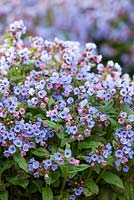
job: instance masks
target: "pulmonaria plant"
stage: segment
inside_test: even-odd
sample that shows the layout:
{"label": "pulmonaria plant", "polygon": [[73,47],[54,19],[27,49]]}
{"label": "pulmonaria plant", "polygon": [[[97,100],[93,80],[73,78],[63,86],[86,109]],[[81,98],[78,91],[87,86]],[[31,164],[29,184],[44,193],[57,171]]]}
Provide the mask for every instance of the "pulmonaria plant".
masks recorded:
{"label": "pulmonaria plant", "polygon": [[2,189],[1,195],[1,199],[10,199],[22,199],[22,197],[28,199],[32,198],[53,199],[57,200],[64,199],[68,199],[72,200],[79,199],[102,199],[106,198],[121,199],[130,199],[130,195],[123,189],[128,185],[132,189],[133,178],[134,150],[134,80],[130,78],[128,74],[122,75],[122,70],[119,64],[109,60],[106,65],[101,64],[102,56],[95,53],[96,45],[92,43],[87,43],[83,49],[78,42],[68,41],[62,41],[57,38],[52,42],[44,40],[40,37],[30,37],[27,46],[20,37],[25,33],[26,29],[23,21],[16,21],[10,25],[8,34],[1,45],[0,50],[0,126],[1,187]]}

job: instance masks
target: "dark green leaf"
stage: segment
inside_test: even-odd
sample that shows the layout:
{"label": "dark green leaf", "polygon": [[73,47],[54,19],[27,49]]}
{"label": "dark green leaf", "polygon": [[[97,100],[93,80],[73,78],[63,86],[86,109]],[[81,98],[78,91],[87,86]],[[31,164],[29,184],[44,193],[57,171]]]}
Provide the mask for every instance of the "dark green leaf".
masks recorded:
{"label": "dark green leaf", "polygon": [[13,165],[14,164],[13,161],[8,161],[10,160],[6,161],[3,161],[5,162],[1,164],[0,169],[0,173],[2,173],[6,170],[11,168]]}
{"label": "dark green leaf", "polygon": [[34,183],[40,193],[42,192],[43,182],[44,181],[37,179],[39,180],[34,180],[33,183],[33,185]]}
{"label": "dark green leaf", "polygon": [[28,180],[22,177],[17,176],[13,177],[7,178],[7,181],[12,184],[14,185],[18,185],[24,188],[26,188],[28,186],[29,182]]}
{"label": "dark green leaf", "polygon": [[6,190],[4,191],[0,191],[0,200],[8,200],[8,191]]}
{"label": "dark green leaf", "polygon": [[[114,193],[111,189],[105,188],[107,189],[102,189],[99,196],[98,200],[117,200],[117,196],[116,193]],[[122,200],[123,200],[123,199],[122,198]]]}

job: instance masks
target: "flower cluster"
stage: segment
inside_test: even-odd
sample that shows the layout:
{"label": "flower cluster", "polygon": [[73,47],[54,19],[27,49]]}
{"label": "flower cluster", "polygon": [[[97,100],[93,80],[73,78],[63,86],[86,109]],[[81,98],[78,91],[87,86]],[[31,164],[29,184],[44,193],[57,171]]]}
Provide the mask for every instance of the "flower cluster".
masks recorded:
{"label": "flower cluster", "polygon": [[[88,169],[93,170],[95,174],[96,165],[100,170],[108,167],[121,172],[127,172],[132,169],[130,164],[134,157],[134,151],[133,147],[134,143],[134,80],[130,78],[128,74],[122,75],[122,69],[120,65],[109,60],[106,65],[102,64],[102,56],[95,53],[96,45],[92,43],[87,43],[83,49],[78,42],[60,40],[57,38],[53,41],[44,40],[40,37],[31,37],[27,46],[20,36],[25,33],[26,27],[22,21],[16,21],[10,25],[10,34],[0,49],[0,121],[0,143],[2,155],[4,159],[14,159],[17,163],[21,158],[25,163],[23,166],[19,163],[23,170],[25,169],[27,173],[32,173],[35,178],[40,178],[44,176],[45,182],[49,185],[57,183],[57,188],[60,188],[60,184],[57,180],[63,180],[60,196],[66,187],[71,199],[74,199],[80,196],[89,195],[87,185],[87,178]],[[70,188],[71,180],[73,183],[85,180],[84,184],[71,186]],[[94,67],[98,67],[96,73]]]}
{"label": "flower cluster", "polygon": [[[95,41],[100,44],[99,49],[104,56],[109,57],[114,57],[118,55],[121,62],[126,64],[124,66],[130,66],[134,63],[133,56],[134,49],[133,48],[133,17],[134,19],[133,10],[133,1],[120,0],[118,1],[110,0],[111,1],[103,0],[104,1],[96,0],[95,4],[93,0],[82,0],[84,1],[76,0],[58,0],[52,1],[44,0],[38,0],[38,2],[34,0],[30,1],[30,0],[23,2],[19,0],[13,1],[5,0],[1,0],[0,5],[1,7],[0,16],[2,20],[0,22],[0,30],[2,33],[6,26],[8,25],[13,21],[20,18],[25,19],[26,23],[29,28],[29,32],[36,35],[40,35],[43,37],[51,39],[58,35],[62,38],[68,38],[71,40],[77,40],[82,42],[86,42],[90,40]],[[10,30],[14,30],[18,27],[17,23],[15,26],[10,25]],[[119,52],[118,49],[122,49]]]}

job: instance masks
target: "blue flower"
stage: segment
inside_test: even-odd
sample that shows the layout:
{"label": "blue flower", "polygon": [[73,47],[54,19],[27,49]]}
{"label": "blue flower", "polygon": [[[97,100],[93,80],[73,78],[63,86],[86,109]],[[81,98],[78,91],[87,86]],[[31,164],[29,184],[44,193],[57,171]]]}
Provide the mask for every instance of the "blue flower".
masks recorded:
{"label": "blue flower", "polygon": [[56,171],[58,167],[57,164],[52,164],[51,169],[53,170],[51,171]]}
{"label": "blue flower", "polygon": [[8,149],[8,150],[10,154],[14,154],[16,151],[16,147],[14,145],[10,145]]}
{"label": "blue flower", "polygon": [[123,167],[123,172],[126,172],[126,174],[129,170],[129,166],[125,165]]}
{"label": "blue flower", "polygon": [[123,152],[121,150],[117,150],[116,152],[115,150],[115,155],[117,158],[121,158],[123,156]]}
{"label": "blue flower", "polygon": [[66,158],[70,158],[72,154],[71,150],[69,150],[65,149],[64,153]]}
{"label": "blue flower", "polygon": [[38,169],[39,167],[39,162],[38,161],[34,161],[32,165],[33,167],[33,169]]}
{"label": "blue flower", "polygon": [[41,98],[44,98],[46,95],[46,91],[44,90],[42,90],[38,92],[38,96]]}
{"label": "blue flower", "polygon": [[52,159],[48,159],[43,161],[44,165],[44,168],[47,169],[52,165]]}
{"label": "blue flower", "polygon": [[22,142],[19,138],[15,138],[13,141],[13,143],[16,145],[14,146],[21,147],[22,147]]}
{"label": "blue flower", "polygon": [[91,160],[92,162],[91,156],[86,156],[86,161],[87,163],[91,163]]}
{"label": "blue flower", "polygon": [[54,154],[55,160],[58,161],[62,160],[62,155],[58,152]]}
{"label": "blue flower", "polygon": [[74,99],[71,97],[70,96],[67,100],[68,105],[69,104],[73,104],[74,103]]}

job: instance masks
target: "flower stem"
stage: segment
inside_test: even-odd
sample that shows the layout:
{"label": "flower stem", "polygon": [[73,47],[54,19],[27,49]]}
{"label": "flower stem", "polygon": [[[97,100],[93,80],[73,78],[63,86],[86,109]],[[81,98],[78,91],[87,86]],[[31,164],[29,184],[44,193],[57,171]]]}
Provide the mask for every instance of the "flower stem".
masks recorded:
{"label": "flower stem", "polygon": [[106,167],[105,167],[98,177],[95,182],[97,183],[95,184],[97,184],[106,170]]}

